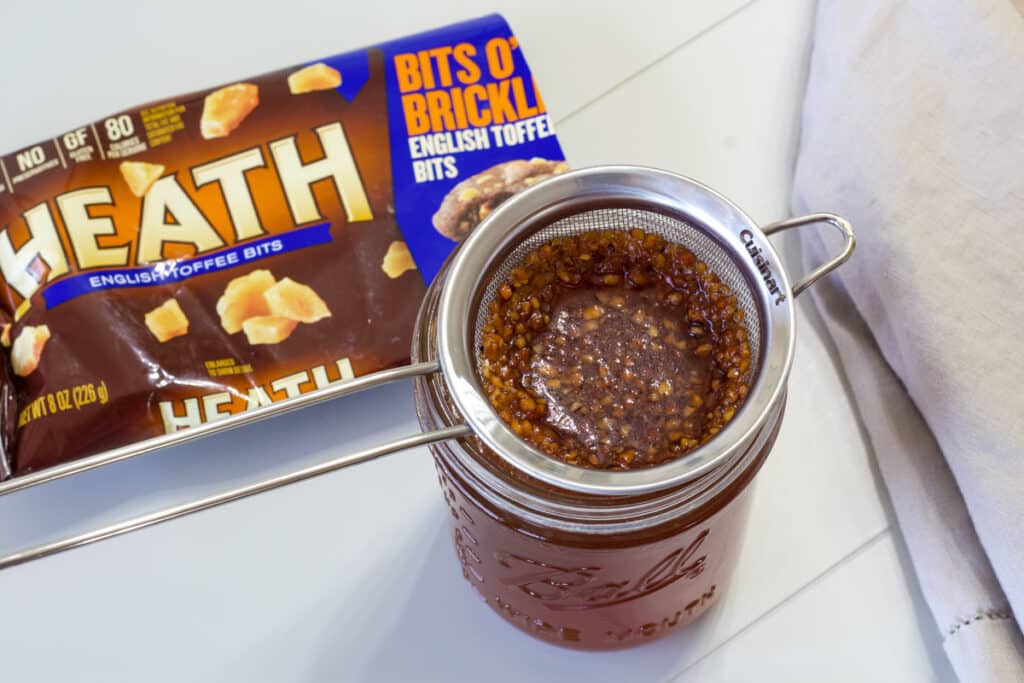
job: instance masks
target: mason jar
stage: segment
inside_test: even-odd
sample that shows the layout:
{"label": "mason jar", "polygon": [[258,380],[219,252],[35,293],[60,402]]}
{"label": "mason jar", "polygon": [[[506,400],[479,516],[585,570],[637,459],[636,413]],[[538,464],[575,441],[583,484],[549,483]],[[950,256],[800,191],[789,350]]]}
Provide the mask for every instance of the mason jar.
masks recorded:
{"label": "mason jar", "polygon": [[[848,222],[832,214],[814,214],[761,227],[724,196],[694,180],[653,168],[607,166],[574,171],[539,183],[506,201],[488,216],[449,258],[428,289],[417,319],[411,355],[417,374],[414,385],[416,411],[423,431],[440,435],[429,445],[448,507],[455,549],[465,578],[493,610],[522,631],[556,645],[589,650],[626,648],[655,640],[696,620],[722,597],[737,563],[755,478],[775,442],[782,419],[795,344],[795,296],[851,256],[855,240]],[[520,439],[489,404],[478,371],[483,315],[503,279],[528,253],[556,237],[597,230],[640,228],[686,247],[731,289],[743,314],[752,357],[746,402],[723,429],[693,452],[657,466],[618,471],[578,467],[541,453]],[[768,237],[775,232],[812,224],[830,224],[845,237],[840,254],[792,285]]]}
{"label": "mason jar", "polygon": [[[509,467],[475,437],[437,443],[430,447],[449,512],[453,540],[464,577],[495,612],[522,631],[553,644],[588,650],[606,650],[630,647],[652,641],[694,621],[722,596],[734,569],[749,508],[753,481],[775,441],[784,410],[784,394],[746,447],[696,480],[635,496],[605,496],[581,493],[550,485]],[[424,431],[463,424],[440,374],[417,378],[414,387],[417,416]],[[436,308],[446,272],[442,271],[428,291],[417,322],[412,352],[414,362],[436,361]]]}

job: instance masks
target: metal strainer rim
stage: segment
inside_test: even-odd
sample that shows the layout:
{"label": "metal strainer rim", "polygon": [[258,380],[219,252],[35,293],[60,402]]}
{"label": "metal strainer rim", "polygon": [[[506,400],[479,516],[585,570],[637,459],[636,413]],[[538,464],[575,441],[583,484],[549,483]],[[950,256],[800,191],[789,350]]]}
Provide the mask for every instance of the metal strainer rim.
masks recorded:
{"label": "metal strainer rim", "polygon": [[[574,492],[603,495],[633,495],[674,487],[700,477],[729,459],[750,441],[784,391],[794,351],[794,308],[790,284],[776,251],[755,222],[724,196],[699,182],[675,173],[645,167],[616,165],[580,169],[544,181],[508,200],[477,226],[452,259],[442,291],[437,316],[437,352],[443,379],[457,408],[475,434],[502,459],[517,470],[548,484]],[[545,455],[515,435],[494,410],[479,383],[472,330],[477,312],[473,305],[496,256],[524,239],[516,236],[528,226],[550,223],[553,217],[576,207],[576,211],[616,205],[644,205],[669,214],[703,229],[734,252],[760,304],[762,348],[760,369],[743,407],[720,433],[691,454],[654,467],[624,471],[610,471],[573,466]],[[741,257],[748,239],[769,263],[780,294],[770,296],[763,282],[754,276],[758,268]]]}

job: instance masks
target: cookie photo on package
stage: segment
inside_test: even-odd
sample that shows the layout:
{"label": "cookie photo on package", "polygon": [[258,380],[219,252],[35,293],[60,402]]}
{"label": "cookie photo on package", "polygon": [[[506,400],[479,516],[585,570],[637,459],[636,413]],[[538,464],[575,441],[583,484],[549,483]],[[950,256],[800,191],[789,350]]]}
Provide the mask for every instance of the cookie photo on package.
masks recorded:
{"label": "cookie photo on package", "polygon": [[514,194],[568,169],[549,115],[516,37],[501,16],[493,15],[159,101],[101,119],[0,157],[0,340],[7,360],[0,375],[0,478],[23,474],[294,398],[329,385],[408,362],[414,321],[427,286],[451,251],[500,204]]}

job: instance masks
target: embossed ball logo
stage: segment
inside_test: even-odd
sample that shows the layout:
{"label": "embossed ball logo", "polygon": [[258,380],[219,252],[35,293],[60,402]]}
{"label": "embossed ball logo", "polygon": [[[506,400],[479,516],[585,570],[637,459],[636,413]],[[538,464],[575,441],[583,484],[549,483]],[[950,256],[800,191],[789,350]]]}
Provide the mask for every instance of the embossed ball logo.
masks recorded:
{"label": "embossed ball logo", "polygon": [[517,572],[501,578],[502,583],[515,587],[535,599],[542,601],[545,607],[554,611],[575,611],[601,608],[635,600],[655,592],[682,579],[692,580],[701,575],[706,567],[707,555],[696,555],[710,532],[705,529],[688,545],[674,550],[636,579],[598,582],[603,569],[599,566],[563,567],[498,550],[493,555],[502,567]]}

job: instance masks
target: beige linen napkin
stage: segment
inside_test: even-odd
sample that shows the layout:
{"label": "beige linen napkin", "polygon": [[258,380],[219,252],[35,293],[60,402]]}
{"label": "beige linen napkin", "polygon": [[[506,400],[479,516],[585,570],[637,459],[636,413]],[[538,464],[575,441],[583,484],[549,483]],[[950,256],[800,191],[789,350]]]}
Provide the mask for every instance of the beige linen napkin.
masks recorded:
{"label": "beige linen napkin", "polygon": [[[835,342],[925,596],[944,639],[944,647],[961,681],[1024,681],[1024,640],[1013,614],[1024,616],[1024,185],[1024,22],[1018,0],[820,0],[793,197],[796,213],[827,206],[850,219],[858,235],[858,254],[827,282],[814,286],[815,298]],[[806,262],[820,263],[825,251],[818,235],[803,242]]]}

